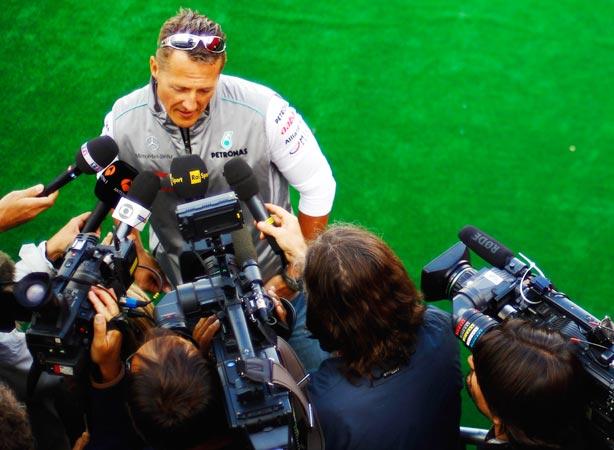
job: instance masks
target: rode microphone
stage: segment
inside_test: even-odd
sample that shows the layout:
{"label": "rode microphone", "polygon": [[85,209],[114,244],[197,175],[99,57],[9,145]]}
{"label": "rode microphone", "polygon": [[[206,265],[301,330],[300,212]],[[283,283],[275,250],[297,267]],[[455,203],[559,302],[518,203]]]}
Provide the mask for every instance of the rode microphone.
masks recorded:
{"label": "rode microphone", "polygon": [[[271,218],[259,194],[259,190],[258,183],[254,175],[252,168],[240,157],[234,157],[224,165],[224,176],[231,188],[237,195],[240,200],[246,203],[253,217],[257,221],[269,221],[269,223],[273,223]],[[266,238],[275,254],[281,258],[284,268],[287,264],[285,256],[273,237],[267,235]]]}
{"label": "rode microphone", "polygon": [[117,157],[119,150],[115,141],[110,136],[100,136],[83,144],[76,153],[74,166],[70,166],[67,170],[46,186],[44,189],[37,197],[45,197],[59,189],[69,182],[73,180],[82,173],[89,174],[93,174],[101,171],[113,161]]}
{"label": "rode microphone", "polygon": [[138,175],[138,171],[128,164],[123,161],[118,160],[106,167],[101,173],[95,185],[95,194],[99,201],[89,217],[81,231],[83,233],[95,232],[100,226],[111,209],[127,194],[130,189],[133,179]]}
{"label": "rode microphone", "polygon": [[126,197],[122,197],[116,206],[112,217],[121,222],[116,231],[116,237],[119,242],[126,240],[127,236],[133,228],[142,231],[151,214],[150,209],[161,186],[159,177],[149,171],[145,171],[136,176]]}
{"label": "rode microphone", "polygon": [[172,159],[171,164],[169,178],[172,187],[179,197],[189,202],[190,201],[204,198],[207,192],[208,187],[209,177],[205,163],[198,155],[185,155]]}
{"label": "rode microphone", "polygon": [[475,227],[471,226],[465,226],[459,233],[459,237],[461,241],[483,259],[491,265],[500,269],[504,269],[507,264],[514,256],[513,252],[491,237]]}

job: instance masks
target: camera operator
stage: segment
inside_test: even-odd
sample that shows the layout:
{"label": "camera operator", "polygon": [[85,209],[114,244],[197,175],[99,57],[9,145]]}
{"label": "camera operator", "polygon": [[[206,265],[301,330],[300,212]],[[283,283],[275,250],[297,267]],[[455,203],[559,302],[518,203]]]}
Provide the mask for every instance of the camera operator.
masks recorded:
{"label": "camera operator", "polygon": [[581,366],[569,344],[561,334],[518,319],[511,319],[494,328],[479,339],[469,359],[470,372],[466,379],[467,389],[479,410],[492,421],[493,427],[488,434],[485,449],[580,449],[585,447],[581,445],[577,424],[583,411],[581,382],[582,378]]}
{"label": "camera operator", "polygon": [[[203,355],[207,353],[213,336],[221,326],[214,316],[201,319],[194,330],[193,337],[188,338],[166,330],[154,329],[145,343],[123,363],[120,354],[123,338],[121,332],[108,326],[120,313],[116,300],[109,292],[93,286],[88,297],[95,308],[94,336],[91,349],[91,358],[96,367],[92,380],[90,407],[88,414],[90,437],[89,449],[128,449],[147,448],[160,449],[225,448],[237,448],[236,440],[227,430],[222,394],[215,368]],[[136,431],[145,443],[139,440]]]}
{"label": "camera operator", "polygon": [[260,221],[257,226],[260,231],[275,237],[298,276],[304,263],[304,285],[309,300],[307,314],[308,327],[324,349],[333,353],[311,377],[310,390],[324,433],[327,448],[336,449],[435,449],[458,449],[458,434],[461,380],[458,357],[458,347],[451,330],[451,319],[448,314],[433,307],[425,308],[418,292],[399,259],[383,241],[369,232],[354,226],[335,226],[325,231],[307,248],[301,234],[297,218],[278,206],[267,204],[278,227]]}

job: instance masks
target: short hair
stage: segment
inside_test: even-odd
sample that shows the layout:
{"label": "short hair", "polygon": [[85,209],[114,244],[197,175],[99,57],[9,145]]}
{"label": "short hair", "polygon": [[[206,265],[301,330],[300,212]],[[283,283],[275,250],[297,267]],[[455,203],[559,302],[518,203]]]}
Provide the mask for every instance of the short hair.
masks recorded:
{"label": "short hair", "polygon": [[131,374],[129,380],[128,405],[135,427],[150,446],[156,449],[189,449],[212,437],[220,435],[220,430],[226,430],[224,408],[221,397],[221,389],[214,367],[204,359],[198,350],[194,351],[186,344],[177,339],[178,335],[171,332],[164,333],[159,329],[154,332],[155,337],[148,342],[152,345],[155,358],[147,358],[139,355],[139,370]]}
{"label": "short hair", "polygon": [[4,384],[0,382],[0,448],[4,450],[30,450],[35,448],[35,443],[25,406],[19,403],[12,391]]}
{"label": "short hair", "polygon": [[518,319],[509,319],[480,338],[473,350],[473,358],[476,377],[485,400],[492,414],[500,418],[503,428],[510,442],[523,446],[538,446],[561,445],[576,437],[579,416],[583,413],[582,394],[582,370],[577,357],[566,339],[558,332]]}
{"label": "short hair", "polygon": [[[220,25],[198,11],[187,8],[180,8],[177,14],[165,21],[160,30],[156,55],[158,62],[163,65],[173,51],[184,51],[174,49],[169,47],[159,48],[160,43],[169,36],[179,33],[189,33],[201,36],[217,36],[226,41],[226,36]],[[221,59],[224,63],[226,59],[226,52],[217,54],[208,52],[199,45],[195,49],[188,51],[189,57],[194,60],[212,63]]]}
{"label": "short hair", "polygon": [[425,308],[420,293],[410,278],[401,261],[384,241],[368,231],[353,225],[334,225],[318,236],[308,249],[305,260],[304,279],[308,302],[307,316],[309,329],[320,341],[323,348],[329,351],[339,351],[345,366],[344,371],[347,378],[362,377],[372,378],[372,369],[389,370],[407,362],[414,349],[418,328],[422,322]]}

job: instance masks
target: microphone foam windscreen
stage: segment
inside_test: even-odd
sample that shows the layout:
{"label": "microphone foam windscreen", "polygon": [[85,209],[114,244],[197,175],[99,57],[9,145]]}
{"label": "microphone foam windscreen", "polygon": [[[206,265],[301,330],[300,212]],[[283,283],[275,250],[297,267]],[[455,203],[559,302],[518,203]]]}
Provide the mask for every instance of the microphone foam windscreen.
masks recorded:
{"label": "microphone foam windscreen", "polygon": [[227,162],[224,166],[224,177],[232,189],[237,195],[239,199],[245,201],[259,193],[259,189],[257,181],[252,169],[241,157],[235,157]]}
{"label": "microphone foam windscreen", "polygon": [[231,234],[234,250],[235,257],[238,263],[240,268],[246,261],[250,259],[257,262],[257,253],[253,243],[251,234],[245,227],[232,232]]}
{"label": "microphone foam windscreen", "polygon": [[121,197],[126,195],[129,191],[133,180],[138,175],[138,171],[128,164],[120,160],[111,164],[102,172],[95,185],[95,194],[99,200],[109,205],[114,205],[118,203]]}
{"label": "microphone foam windscreen", "polygon": [[134,201],[149,210],[153,203],[158,192],[159,192],[161,183],[159,177],[149,171],[143,171],[133,180],[130,190],[127,195],[129,199]]}
{"label": "microphone foam windscreen", "polygon": [[171,185],[177,195],[183,199],[196,199],[205,198],[207,191],[209,178],[206,166],[202,158],[196,155],[185,155],[175,158],[171,161],[170,178]]}
{"label": "microphone foam windscreen", "polygon": [[118,156],[119,149],[115,141],[110,136],[100,136],[85,143],[77,152],[75,156],[76,165],[82,173],[93,174],[103,169],[111,163]]}

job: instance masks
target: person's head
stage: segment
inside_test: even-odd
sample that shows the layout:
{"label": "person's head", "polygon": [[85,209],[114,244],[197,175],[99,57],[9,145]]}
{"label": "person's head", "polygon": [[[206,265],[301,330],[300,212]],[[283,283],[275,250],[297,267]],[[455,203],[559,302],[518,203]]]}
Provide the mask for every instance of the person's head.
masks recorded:
{"label": "person's head", "polygon": [[222,69],[226,61],[226,37],[219,24],[193,10],[181,8],[177,15],[167,20],[162,26],[158,39],[158,48],[155,56],[150,57],[150,69],[157,86],[157,95],[168,115],[175,125],[184,128],[189,128],[201,117],[214,93]]}
{"label": "person's head", "polygon": [[5,385],[0,382],[0,448],[6,450],[30,450],[35,448],[35,443],[29,421],[25,406],[19,403],[12,391]]}
{"label": "person's head", "polygon": [[214,367],[203,358],[198,348],[190,341],[174,333],[156,329],[149,340],[130,358],[130,380],[127,398],[130,413],[136,428],[148,444],[156,449],[189,449],[221,434],[220,430],[225,430],[225,417],[221,390]]}
{"label": "person's head", "polygon": [[560,445],[567,441],[577,429],[574,425],[582,412],[581,367],[574,352],[561,334],[519,319],[510,319],[488,332],[477,342],[469,359],[471,371],[467,377],[467,388],[478,409],[494,423],[496,434],[503,439],[522,446],[535,446]]}
{"label": "person's head", "polygon": [[322,233],[309,247],[305,258],[304,281],[308,298],[307,325],[326,351],[339,351],[349,377],[370,377],[373,369],[389,370],[407,362],[413,350],[418,328],[422,322],[424,309],[420,294],[409,277],[401,261],[383,241],[371,233],[354,225],[332,226]]}

